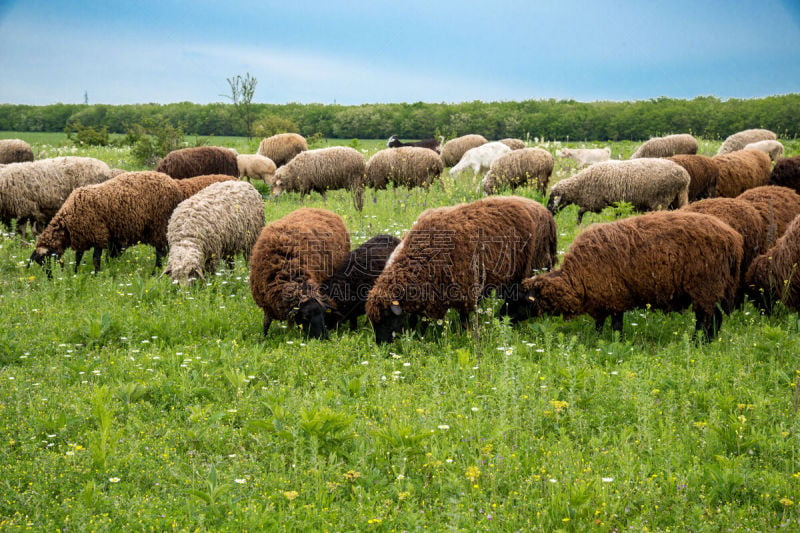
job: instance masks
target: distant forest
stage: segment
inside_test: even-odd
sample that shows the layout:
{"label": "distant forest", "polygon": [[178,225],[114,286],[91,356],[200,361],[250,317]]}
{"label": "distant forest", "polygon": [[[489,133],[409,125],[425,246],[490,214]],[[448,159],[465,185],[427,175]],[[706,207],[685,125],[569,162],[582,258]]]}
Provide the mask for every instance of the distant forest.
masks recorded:
{"label": "distant forest", "polygon": [[[796,138],[800,132],[800,93],[754,99],[720,99],[709,96],[689,100],[666,98],[627,102],[600,101],[587,103],[570,100],[530,100],[518,102],[497,102],[368,104],[355,106],[292,103],[280,105],[252,104],[255,136],[265,136],[289,130],[307,136],[318,135],[335,138],[387,138],[395,133],[403,139],[416,139],[441,135],[449,137],[477,132],[493,140],[508,137],[571,141],[640,140],[673,133],[690,133],[703,138],[718,139],[747,128],[765,128],[774,131],[782,138]],[[170,124],[188,134],[204,136],[245,135],[246,129],[231,103],[198,104],[184,103],[118,105],[56,104],[41,106],[0,104],[0,131],[63,132],[78,125],[125,134],[137,125]]]}

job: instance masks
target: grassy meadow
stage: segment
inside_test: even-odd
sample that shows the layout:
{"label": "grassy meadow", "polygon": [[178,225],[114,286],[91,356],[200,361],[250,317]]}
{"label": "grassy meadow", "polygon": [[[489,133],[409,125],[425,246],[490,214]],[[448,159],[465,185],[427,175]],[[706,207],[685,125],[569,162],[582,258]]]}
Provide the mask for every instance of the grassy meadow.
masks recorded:
{"label": "grassy meadow", "polygon": [[[0,530],[400,531],[420,529],[478,531],[695,531],[800,529],[800,318],[783,308],[767,318],[749,304],[724,319],[718,339],[706,345],[693,341],[693,313],[669,314],[643,309],[626,313],[622,338],[607,329],[598,334],[590,317],[533,319],[514,327],[494,315],[497,301],[486,300],[479,311],[476,330],[461,331],[456,316],[429,328],[423,339],[405,334],[394,345],[376,347],[371,326],[362,317],[359,330],[333,333],[329,341],[305,340],[297,330],[275,321],[267,339],[261,335],[262,313],[251,299],[244,260],[189,288],[153,273],[154,249],[135,246],[93,275],[88,259],[74,275],[72,250],[50,280],[37,265],[27,267],[31,236],[20,237],[7,228],[0,235]],[[343,215],[355,245],[378,233],[402,234],[425,208],[479,199],[478,180],[465,176],[454,180],[446,175],[428,191],[397,189],[366,193],[363,213],[356,211],[347,192],[271,198],[261,183],[268,222],[300,206],[323,207]],[[32,142],[37,157],[84,154],[133,171],[129,148],[75,147],[61,134],[0,133],[0,138],[19,137]],[[632,214],[623,207],[587,215],[577,227],[575,205],[557,215],[560,251],[587,225]],[[206,142],[254,152],[257,143],[241,138],[211,137]],[[612,147],[612,157],[629,157],[638,143],[586,143]],[[339,140],[372,155],[385,140]],[[558,158],[554,181],[574,173],[574,167]],[[720,141],[702,141],[701,153],[714,154]],[[784,140],[789,156],[800,153],[799,141]],[[517,193],[544,201],[532,188]],[[550,142],[542,145],[554,152],[563,145]]]}

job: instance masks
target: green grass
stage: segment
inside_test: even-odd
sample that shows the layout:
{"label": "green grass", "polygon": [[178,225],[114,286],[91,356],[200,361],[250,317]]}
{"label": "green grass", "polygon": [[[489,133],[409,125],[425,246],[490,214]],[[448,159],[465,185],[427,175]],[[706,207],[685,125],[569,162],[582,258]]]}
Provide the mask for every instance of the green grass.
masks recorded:
{"label": "green grass", "polygon": [[[693,315],[640,310],[625,313],[625,336],[595,332],[591,319],[542,318],[513,327],[494,317],[491,300],[483,305],[478,333],[459,331],[456,317],[430,328],[424,340],[405,336],[389,348],[375,347],[370,326],[334,334],[329,342],[305,341],[298,331],[275,323],[268,338],[261,337],[261,313],[250,296],[244,262],[188,289],[152,273],[153,249],[135,246],[94,275],[88,263],[73,275],[73,252],[66,253],[67,267],[48,279],[39,267],[25,267],[32,249],[15,235],[3,234],[0,245],[0,530],[358,530],[633,531],[797,530],[800,517],[800,424],[795,386],[800,376],[800,319],[786,310],[765,318],[749,305],[725,319],[718,340],[701,346],[692,341]],[[403,233],[424,208],[477,199],[477,180],[447,178],[427,191],[368,191],[364,213],[356,212],[347,193],[282,197],[264,202],[268,221],[301,206],[327,207],[343,215],[356,243],[380,232]],[[574,206],[558,214],[560,251],[590,222],[613,219],[624,212],[609,209],[576,227]],[[73,152],[58,136],[11,134],[35,142],[37,153]],[[75,149],[126,169],[126,148]],[[630,155],[636,143],[612,144],[613,155]],[[385,141],[360,141],[358,147],[374,153]],[[244,139],[215,138],[214,144],[247,143]],[[559,161],[559,178],[573,172]],[[520,193],[543,200],[530,189]]]}

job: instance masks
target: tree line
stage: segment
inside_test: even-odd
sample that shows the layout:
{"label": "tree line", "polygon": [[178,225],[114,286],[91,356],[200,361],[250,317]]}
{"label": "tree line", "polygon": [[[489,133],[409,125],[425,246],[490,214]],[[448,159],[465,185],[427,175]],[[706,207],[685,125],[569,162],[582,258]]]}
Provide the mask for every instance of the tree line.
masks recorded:
{"label": "tree line", "polygon": [[[720,99],[709,95],[688,100],[663,97],[649,100],[617,102],[606,101],[582,102],[571,100],[529,100],[517,102],[409,103],[346,105],[308,104],[252,104],[252,132],[259,137],[282,132],[296,132],[306,136],[318,135],[336,138],[387,138],[395,133],[405,140],[443,135],[448,138],[469,133],[479,133],[490,139],[536,137],[550,140],[597,141],[640,140],[673,133],[691,133],[698,137],[718,139],[747,128],[765,128],[774,131],[782,138],[796,138],[800,132],[800,93],[752,99]],[[193,135],[209,136],[246,135],[248,127],[232,103],[199,104],[183,102],[170,104],[94,105],[61,103],[43,106],[0,104],[0,131],[67,132],[76,125],[126,134],[138,125],[155,124],[171,125]]]}

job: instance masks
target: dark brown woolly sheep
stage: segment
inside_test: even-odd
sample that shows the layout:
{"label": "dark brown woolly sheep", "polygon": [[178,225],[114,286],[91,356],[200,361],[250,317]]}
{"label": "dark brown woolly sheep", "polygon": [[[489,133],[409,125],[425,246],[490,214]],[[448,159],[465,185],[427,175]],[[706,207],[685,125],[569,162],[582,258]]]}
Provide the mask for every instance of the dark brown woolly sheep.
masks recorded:
{"label": "dark brown woolly sheep", "polygon": [[295,133],[282,133],[263,139],[260,144],[257,153],[270,159],[279,167],[286,164],[301,152],[308,150],[306,139],[300,135]]}
{"label": "dark brown woolly sheep", "polygon": [[751,189],[739,195],[738,199],[751,203],[761,216],[764,221],[766,234],[765,241],[765,249],[771,247],[784,233],[791,222],[800,212],[800,195],[791,189],[777,186],[764,186]]}
{"label": "dark brown woolly sheep", "polygon": [[418,218],[391,256],[367,298],[366,313],[373,325],[378,343],[390,342],[403,325],[404,318],[422,315],[436,319],[443,318],[449,308],[458,310],[463,325],[479,300],[494,290],[498,297],[506,300],[507,313],[515,320],[519,296],[519,283],[536,269],[550,269],[556,261],[556,227],[552,216],[543,206],[532,200],[520,197],[490,197],[466,204],[425,210]]}
{"label": "dark brown woolly sheep", "polygon": [[320,284],[331,276],[350,251],[350,238],[341,216],[328,210],[312,208],[300,208],[265,226],[253,248],[251,258],[250,287],[255,303],[264,310],[263,331],[265,336],[273,319],[284,320],[300,325],[310,338],[327,338],[324,315],[332,303],[320,292]]}
{"label": "dark brown woolly sheep", "polygon": [[770,185],[776,185],[791,188],[800,194],[800,155],[795,157],[778,159],[772,171],[769,182]]}
{"label": "dark brown woolly sheep", "polygon": [[399,238],[389,235],[377,235],[350,252],[345,261],[341,263],[333,275],[320,285],[320,290],[333,304],[330,312],[326,313],[326,325],[328,329],[336,329],[343,321],[349,321],[350,329],[356,329],[358,317],[365,314],[365,306],[367,295],[378,277],[382,272],[389,257],[400,242]]}
{"label": "dark brown woolly sheep", "polygon": [[187,199],[206,187],[214,183],[226,181],[237,181],[237,178],[228,175],[218,174],[211,175],[207,175],[197,176],[181,180],[176,180],[176,184],[182,192],[183,199]]}
{"label": "dark brown woolly sheep", "polygon": [[459,162],[466,151],[472,148],[479,146],[488,142],[486,138],[480,135],[472,134],[451,139],[444,144],[441,148],[441,157],[445,166],[450,168]]}
{"label": "dark brown woolly sheep", "polygon": [[444,166],[442,161],[437,153],[429,149],[417,147],[403,146],[405,147],[393,148],[378,151],[370,158],[366,165],[365,176],[365,184],[376,189],[384,189],[389,182],[396,186],[404,186],[408,188],[419,187],[427,187],[442,174]]}
{"label": "dark brown woolly sheep", "polygon": [[766,253],[755,258],[745,276],[745,291],[755,304],[770,313],[776,301],[781,301],[785,306],[800,311],[800,215],[794,219],[785,232]]}
{"label": "dark brown woolly sheep", "polygon": [[758,150],[738,150],[726,154],[714,156],[712,159],[718,167],[719,171],[715,194],[724,197],[735,197],[748,189],[768,184],[771,171],[771,160],[767,154]]}
{"label": "dark brown woolly sheep", "polygon": [[239,173],[236,153],[227,148],[212,146],[200,146],[175,150],[167,154],[158,165],[156,170],[166,174],[175,179],[184,179],[204,175],[221,174],[238,177]]}
{"label": "dark brown woolly sheep", "polygon": [[702,155],[694,155],[683,154],[665,158],[676,163],[684,168],[688,173],[691,179],[689,186],[688,195],[689,202],[693,202],[701,199],[715,196],[716,186],[719,174],[719,169],[716,164],[710,157]]}
{"label": "dark brown woolly sheep", "polygon": [[184,199],[175,181],[165,174],[156,172],[128,172],[99,184],[82,187],[73,191],[39,237],[30,260],[41,263],[48,257],[60,258],[68,246],[76,251],[76,272],[86,249],[94,248],[93,263],[95,272],[99,271],[102,250],[107,247],[111,256],[118,255],[123,248],[140,243],[153,245],[156,250],[156,268],[161,267],[161,260],[167,251],[167,226],[173,210]]}
{"label": "dark brown woolly sheep", "polygon": [[4,164],[33,161],[34,157],[31,145],[21,139],[4,139],[0,141],[0,164]]}
{"label": "dark brown woolly sheep", "polygon": [[586,313],[594,319],[598,331],[602,329],[606,317],[612,316],[612,328],[621,332],[623,313],[628,310],[648,306],[666,311],[678,311],[692,305],[696,318],[696,327],[708,341],[716,336],[722,320],[722,310],[729,313],[734,303],[740,272],[743,240],[740,234],[713,216],[679,211],[675,212],[654,212],[608,223],[594,224],[577,236],[562,259],[560,268],[525,280],[523,284],[535,313],[559,314],[568,319]]}

